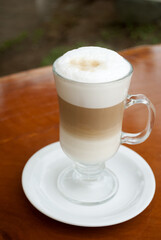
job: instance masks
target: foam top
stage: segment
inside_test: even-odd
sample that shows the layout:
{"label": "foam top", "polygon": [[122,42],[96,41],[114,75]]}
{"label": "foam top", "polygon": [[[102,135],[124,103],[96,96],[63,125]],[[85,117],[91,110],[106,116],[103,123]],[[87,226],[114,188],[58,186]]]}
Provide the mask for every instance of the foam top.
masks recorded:
{"label": "foam top", "polygon": [[[56,83],[56,87],[58,95],[64,100],[74,105],[82,107],[91,108],[101,108],[110,107],[120,103],[126,99],[131,78],[132,74],[132,68],[129,62],[128,62],[122,57],[114,51],[108,49],[97,47],[83,47],[68,52],[61,57],[56,60],[54,64],[54,75]],[[89,84],[82,84],[87,83]]]}
{"label": "foam top", "polygon": [[91,83],[95,83],[108,82],[114,81],[124,77],[131,71],[131,66],[128,61],[127,61],[121,56],[117,53],[111,50],[104,48],[99,47],[95,47],[89,46],[91,47],[83,47],[69,51],[55,61],[54,66],[56,72],[64,78],[79,82]]}

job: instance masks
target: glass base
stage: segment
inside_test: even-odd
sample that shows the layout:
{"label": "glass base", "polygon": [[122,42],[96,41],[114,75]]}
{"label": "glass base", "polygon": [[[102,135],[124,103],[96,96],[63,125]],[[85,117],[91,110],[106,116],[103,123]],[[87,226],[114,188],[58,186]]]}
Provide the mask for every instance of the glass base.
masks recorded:
{"label": "glass base", "polygon": [[100,168],[94,166],[94,167],[77,164],[75,167],[70,167],[63,170],[60,174],[58,178],[58,183],[57,181],[59,191],[69,200],[76,203],[89,205],[93,205],[102,203],[112,198],[116,193],[118,189],[118,182],[116,176],[108,169],[101,166]]}

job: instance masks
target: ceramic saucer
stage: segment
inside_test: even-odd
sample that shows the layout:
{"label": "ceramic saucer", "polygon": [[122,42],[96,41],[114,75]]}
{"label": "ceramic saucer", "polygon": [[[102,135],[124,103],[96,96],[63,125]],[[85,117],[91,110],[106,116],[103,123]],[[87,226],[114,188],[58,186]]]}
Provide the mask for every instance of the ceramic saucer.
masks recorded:
{"label": "ceramic saucer", "polygon": [[79,226],[93,227],[108,226],[120,223],[128,220],[140,214],[150,203],[155,193],[155,179],[152,170],[144,159],[135,152],[124,146],[121,146],[115,156],[106,163],[109,169],[113,171],[117,177],[119,182],[119,188],[117,193],[113,198],[102,204],[92,206],[88,206],[76,204],[69,201],[63,197],[57,188],[57,179],[60,172],[66,167],[72,164],[70,160],[63,152],[58,141],[43,148],[36,153],[29,159],[24,168],[22,176],[22,183],[25,194],[28,199],[39,211],[53,219],[66,223]]}

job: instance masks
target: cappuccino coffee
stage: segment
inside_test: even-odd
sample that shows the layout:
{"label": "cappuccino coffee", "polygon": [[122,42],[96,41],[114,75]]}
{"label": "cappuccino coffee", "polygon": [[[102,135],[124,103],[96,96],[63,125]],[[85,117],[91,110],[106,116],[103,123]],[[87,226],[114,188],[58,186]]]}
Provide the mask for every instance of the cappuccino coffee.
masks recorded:
{"label": "cappuccino coffee", "polygon": [[124,102],[127,96],[132,71],[131,66],[125,59],[115,52],[104,48],[96,47],[83,47],[68,52],[54,62],[54,72],[59,100],[60,114],[60,142],[63,150],[71,159],[84,164],[97,164],[104,161],[112,156],[117,150],[120,143],[124,106]]}

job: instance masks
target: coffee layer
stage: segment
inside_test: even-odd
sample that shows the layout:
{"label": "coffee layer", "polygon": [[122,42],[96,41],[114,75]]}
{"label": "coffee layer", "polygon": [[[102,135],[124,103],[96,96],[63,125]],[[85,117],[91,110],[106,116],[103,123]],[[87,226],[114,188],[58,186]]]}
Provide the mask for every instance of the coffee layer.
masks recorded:
{"label": "coffee layer", "polygon": [[76,106],[65,101],[59,97],[60,115],[60,122],[65,131],[69,132],[71,134],[81,138],[103,138],[114,134],[120,130],[122,126],[122,122],[124,106],[124,102],[122,102],[112,107],[106,108],[96,109],[84,108],[77,106]]}
{"label": "coffee layer", "polygon": [[91,109],[79,107],[64,101],[64,100],[59,97],[60,115],[60,141],[62,148],[67,155],[74,160],[86,164],[96,164],[99,162],[104,161],[111,157],[117,150],[119,146],[120,142],[122,123],[123,114],[124,108],[124,101],[112,107],[100,109]]}

